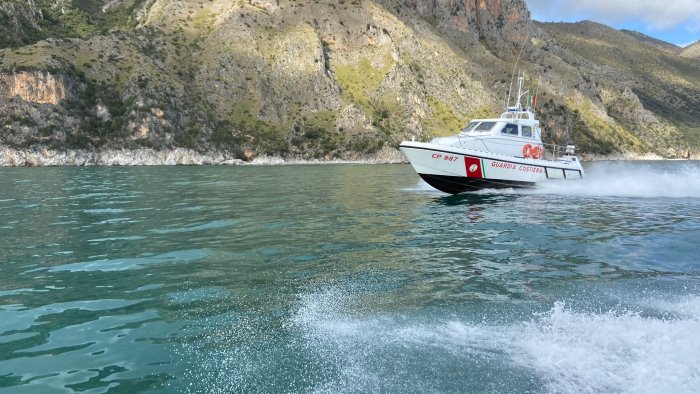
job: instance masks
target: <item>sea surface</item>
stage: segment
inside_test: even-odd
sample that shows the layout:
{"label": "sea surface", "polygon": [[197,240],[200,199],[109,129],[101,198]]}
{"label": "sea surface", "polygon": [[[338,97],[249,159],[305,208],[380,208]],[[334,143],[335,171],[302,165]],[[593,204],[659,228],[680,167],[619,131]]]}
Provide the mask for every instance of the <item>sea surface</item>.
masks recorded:
{"label": "sea surface", "polygon": [[585,180],[549,182],[530,190],[485,191],[457,196],[444,195],[423,183],[408,165],[336,165],[249,167],[0,168],[0,393],[514,393],[697,393],[700,388],[700,161],[587,163]]}

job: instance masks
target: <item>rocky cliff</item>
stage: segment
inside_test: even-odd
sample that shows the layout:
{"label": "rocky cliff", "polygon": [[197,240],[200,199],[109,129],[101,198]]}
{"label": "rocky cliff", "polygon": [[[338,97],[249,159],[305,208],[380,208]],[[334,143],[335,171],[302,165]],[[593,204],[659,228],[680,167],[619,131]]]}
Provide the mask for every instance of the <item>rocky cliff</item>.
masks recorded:
{"label": "rocky cliff", "polygon": [[568,106],[576,109],[582,118],[589,118],[592,125],[595,118],[608,121],[596,128],[598,138],[606,138],[615,142],[613,146],[635,150],[639,152],[650,151],[666,157],[687,157],[689,150],[696,152],[700,141],[700,64],[648,41],[593,22],[574,23],[549,23],[540,25],[559,43],[574,55],[570,63],[579,69],[583,80],[573,86],[583,95],[569,95]]}
{"label": "rocky cliff", "polygon": [[[524,48],[520,65],[538,94],[548,142],[577,143],[586,154],[652,153],[674,157],[699,148],[698,113],[692,107],[700,95],[700,64],[631,35],[609,29],[604,37],[595,36],[597,25],[534,24],[523,0],[405,0],[297,1],[285,0],[209,1],[145,0],[81,1],[61,0],[11,0],[0,5],[0,18],[5,32],[0,51],[0,141],[6,152],[99,152],[149,152],[190,152],[192,157],[213,152],[224,160],[251,160],[271,156],[297,159],[342,160],[386,156],[404,138],[426,139],[452,133],[472,116],[496,115],[502,109],[516,55]],[[626,63],[599,57],[581,41],[605,49],[624,44]],[[645,67],[631,67],[635,56],[658,58],[653,75]]]}

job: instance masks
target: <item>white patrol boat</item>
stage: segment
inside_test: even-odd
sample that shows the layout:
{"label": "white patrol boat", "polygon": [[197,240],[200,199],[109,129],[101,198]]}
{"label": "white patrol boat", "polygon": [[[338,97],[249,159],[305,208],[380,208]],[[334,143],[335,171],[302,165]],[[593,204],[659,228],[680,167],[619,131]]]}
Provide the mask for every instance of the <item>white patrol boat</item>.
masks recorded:
{"label": "white patrol boat", "polygon": [[580,179],[585,175],[579,159],[574,155],[575,148],[572,144],[564,147],[554,146],[550,151],[546,151],[541,140],[541,130],[530,106],[520,107],[521,98],[529,92],[522,92],[523,78],[519,77],[517,105],[509,108],[498,118],[488,119],[474,119],[455,136],[434,139],[428,143],[405,141],[400,144],[400,149],[422,179],[438,190],[452,194],[488,188],[530,187],[541,181],[548,179]]}

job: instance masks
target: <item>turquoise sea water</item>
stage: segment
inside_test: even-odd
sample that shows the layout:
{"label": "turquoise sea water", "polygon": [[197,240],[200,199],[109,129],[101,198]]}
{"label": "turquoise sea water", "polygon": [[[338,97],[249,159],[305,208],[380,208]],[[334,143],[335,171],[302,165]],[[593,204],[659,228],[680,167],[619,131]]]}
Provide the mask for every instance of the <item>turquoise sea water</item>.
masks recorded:
{"label": "turquoise sea water", "polygon": [[491,392],[692,393],[700,386],[700,162],[680,162],[588,163],[587,178],[579,182],[552,182],[527,191],[510,190],[446,196],[423,184],[408,165],[350,165],[247,167],[55,168],[0,169],[0,393],[104,392],[221,393]]}

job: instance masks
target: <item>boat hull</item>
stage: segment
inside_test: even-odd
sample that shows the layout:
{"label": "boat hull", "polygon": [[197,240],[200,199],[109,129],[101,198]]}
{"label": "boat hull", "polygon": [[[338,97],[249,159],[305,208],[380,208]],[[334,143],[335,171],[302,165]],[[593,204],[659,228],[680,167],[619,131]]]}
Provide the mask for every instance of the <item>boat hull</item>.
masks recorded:
{"label": "boat hull", "polygon": [[484,189],[516,188],[531,187],[537,183],[549,179],[579,179],[583,177],[583,170],[578,160],[538,160],[530,158],[522,158],[469,149],[428,143],[410,142],[404,142],[399,146],[402,152],[422,179],[435,188],[446,193],[453,194]]}
{"label": "boat hull", "polygon": [[476,179],[458,176],[451,176],[427,174],[421,174],[417,174],[427,183],[434,188],[443,192],[451,194],[456,194],[484,189],[525,188],[534,186],[535,182],[527,182],[508,180]]}

